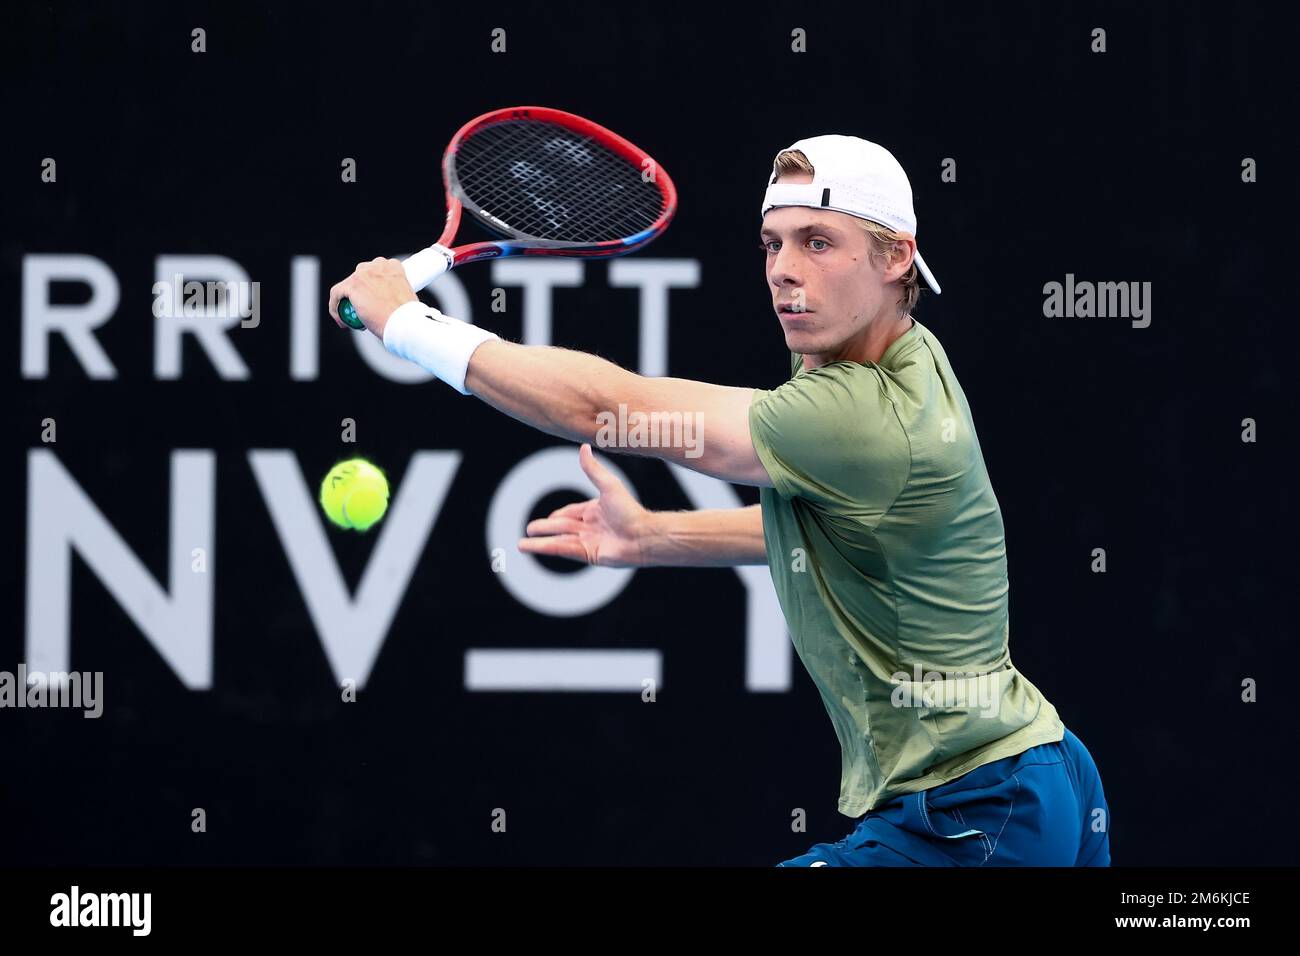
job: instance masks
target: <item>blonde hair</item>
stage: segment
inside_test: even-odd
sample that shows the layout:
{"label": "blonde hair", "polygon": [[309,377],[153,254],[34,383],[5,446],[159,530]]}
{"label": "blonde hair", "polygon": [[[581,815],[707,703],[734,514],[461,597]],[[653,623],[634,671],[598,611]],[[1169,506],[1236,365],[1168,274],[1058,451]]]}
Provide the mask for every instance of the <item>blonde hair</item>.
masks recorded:
{"label": "blonde hair", "polygon": [[[867,232],[873,255],[883,256],[889,261],[895,254],[895,243],[907,237],[886,226],[854,216],[854,220]],[[914,259],[907,271],[898,281],[900,291],[898,306],[901,315],[908,315],[915,309],[920,297],[920,281],[917,267]],[[776,158],[772,182],[783,175],[799,173],[814,174],[815,169],[802,150],[784,150]]]}

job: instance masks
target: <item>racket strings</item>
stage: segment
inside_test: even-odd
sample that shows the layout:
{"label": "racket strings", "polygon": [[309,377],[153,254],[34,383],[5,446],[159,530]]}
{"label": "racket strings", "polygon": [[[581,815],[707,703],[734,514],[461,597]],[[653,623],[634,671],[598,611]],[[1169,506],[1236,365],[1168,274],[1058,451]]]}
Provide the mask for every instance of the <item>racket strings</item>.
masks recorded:
{"label": "racket strings", "polygon": [[[476,161],[461,178],[462,187],[474,202],[519,233],[539,238],[582,243],[624,238],[650,226],[660,215],[663,203],[656,186],[640,181],[639,169],[597,144],[562,127],[537,123],[514,123],[510,131],[491,126],[485,132],[494,136],[493,150],[474,151]],[[471,193],[466,177],[471,179],[476,189]]]}
{"label": "racket strings", "polygon": [[642,169],[590,137],[555,123],[532,120],[508,120],[484,127],[468,136],[455,153],[455,175],[465,199],[502,222],[517,236],[580,244],[626,239],[647,229],[657,221],[666,207],[663,192],[656,183],[642,180]]}
{"label": "racket strings", "polygon": [[652,183],[642,183],[639,169],[594,141],[556,124],[517,121],[486,128],[483,132],[492,137],[491,148],[476,152],[479,168],[471,167],[467,175],[488,188],[479,191],[490,205],[478,204],[522,234],[563,241],[595,242],[626,237],[650,226],[664,209],[660,190]]}

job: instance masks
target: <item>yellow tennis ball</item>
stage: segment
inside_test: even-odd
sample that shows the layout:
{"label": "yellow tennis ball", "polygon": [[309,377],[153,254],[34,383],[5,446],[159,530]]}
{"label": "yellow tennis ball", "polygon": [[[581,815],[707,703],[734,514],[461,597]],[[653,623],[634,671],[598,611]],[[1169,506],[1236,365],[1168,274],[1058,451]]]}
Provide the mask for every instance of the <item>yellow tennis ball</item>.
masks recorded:
{"label": "yellow tennis ball", "polygon": [[331,521],[341,528],[366,531],[382,518],[387,508],[389,492],[388,483],[382,471],[364,459],[356,458],[336,464],[324,478],[320,491],[320,501],[323,509]]}

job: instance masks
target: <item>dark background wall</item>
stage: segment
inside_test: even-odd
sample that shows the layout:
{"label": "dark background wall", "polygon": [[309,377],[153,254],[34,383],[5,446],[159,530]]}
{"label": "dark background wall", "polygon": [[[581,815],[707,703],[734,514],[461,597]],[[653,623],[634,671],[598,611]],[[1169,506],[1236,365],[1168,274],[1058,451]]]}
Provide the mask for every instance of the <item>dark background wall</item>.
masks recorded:
{"label": "dark background wall", "polygon": [[[168,580],[169,466],[174,449],[212,449],[216,479],[211,686],[189,690],[82,559],[72,561],[70,667],[105,673],[105,713],[0,710],[4,863],[493,863],[772,864],[853,826],[836,812],[839,748],[813,686],[797,662],[788,692],[745,690],[745,588],[731,570],[645,569],[609,604],[577,618],[540,615],[510,597],[490,567],[483,536],[489,500],[512,467],[555,442],[441,386],[391,383],[362,362],[348,334],[322,324],[317,378],[290,377],[289,274],[295,255],[319,259],[321,296],[360,259],[415,250],[441,230],[440,151],[462,122],[498,106],[548,104],[602,121],[649,150],[677,181],[681,210],[667,234],[638,256],[699,262],[700,284],[670,293],[670,375],[773,388],[790,366],[766,293],[757,234],[762,187],[774,152],[803,136],[842,131],[887,145],[913,178],[922,250],[945,289],[916,312],[943,342],[967,392],[1008,531],[1013,657],[1096,756],[1112,809],[1116,864],[1296,863],[1296,829],[1277,825],[1291,786],[1294,566],[1290,365],[1296,311],[1293,68],[1266,8],[1165,3],[1058,11],[1045,4],[786,5],[672,12],[657,4],[476,6],[368,4],[350,9],[6,6],[3,16],[6,126],[0,303],[9,317],[4,457],[12,481],[0,519],[10,570],[3,578],[0,669],[12,671],[28,656],[28,459],[51,451],[165,589]],[[309,483],[344,455],[366,454],[399,481],[416,451],[453,450],[463,455],[404,598],[356,704],[345,704],[247,458],[251,449],[291,449]],[[178,381],[154,376],[153,263],[160,254],[227,255],[262,283],[262,325],[231,335],[251,377],[227,381],[191,342]],[[106,262],[121,286],[120,306],[96,334],[118,374],[94,381],[63,342],[52,340],[47,374],[23,376],[19,353],[25,256],[85,253]],[[656,648],[663,654],[663,685],[653,705],[633,693],[487,693],[465,690],[467,648]],[[591,263],[582,286],[554,292],[554,342],[636,365],[637,296]],[[1070,273],[1083,280],[1151,282],[1152,323],[1044,317],[1043,286]],[[691,506],[664,464],[618,458],[645,503],[659,509]],[[518,339],[522,309],[491,315],[488,266],[460,272],[480,322]],[[343,576],[355,586],[376,538],[329,534]],[[357,158],[358,182],[340,183],[342,157]],[[339,442],[342,418],[357,420],[358,443]],[[190,832],[192,808],[207,809],[208,833]],[[42,158],[57,158],[57,183],[40,181]],[[1094,27],[1107,29],[1107,53],[1089,52]],[[192,28],[207,30],[207,53],[190,52]],[[507,30],[507,53],[490,52],[492,28]],[[790,52],[792,29],[806,29],[808,53]],[[42,419],[57,420],[58,442],[42,444]],[[790,832],[793,809],[807,810],[808,832]],[[508,811],[508,833],[490,832],[496,807]],[[1258,182],[1242,182],[1243,158],[1257,160]],[[1094,548],[1106,549],[1107,573],[1090,571]],[[1244,418],[1258,422],[1258,442],[1241,441]],[[1240,700],[1245,679],[1258,682],[1258,703]],[[957,161],[957,182],[940,182],[944,159]],[[85,301],[76,287],[56,289],[57,301]]]}

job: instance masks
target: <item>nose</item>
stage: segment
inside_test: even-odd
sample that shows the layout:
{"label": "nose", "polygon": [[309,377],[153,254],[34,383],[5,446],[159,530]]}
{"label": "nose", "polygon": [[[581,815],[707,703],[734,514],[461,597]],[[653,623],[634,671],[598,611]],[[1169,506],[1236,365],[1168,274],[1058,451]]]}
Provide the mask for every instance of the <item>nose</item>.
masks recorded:
{"label": "nose", "polygon": [[769,259],[769,281],[776,289],[786,285],[801,286],[800,258],[797,249],[792,248],[791,243],[782,243],[782,247],[774,256]]}

